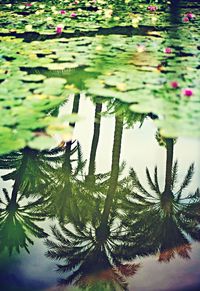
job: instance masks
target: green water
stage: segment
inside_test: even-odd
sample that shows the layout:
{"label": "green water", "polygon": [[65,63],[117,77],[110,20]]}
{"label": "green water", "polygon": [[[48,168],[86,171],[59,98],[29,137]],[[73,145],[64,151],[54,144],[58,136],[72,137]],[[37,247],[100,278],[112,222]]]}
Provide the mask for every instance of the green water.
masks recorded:
{"label": "green water", "polygon": [[[109,290],[153,290],[199,290],[199,274],[200,255],[199,241],[200,202],[199,183],[200,172],[199,145],[200,128],[199,123],[200,112],[199,53],[199,3],[195,1],[161,1],[148,3],[144,1],[105,1],[69,3],[73,1],[37,1],[28,6],[23,3],[4,1],[0,6],[0,158],[0,279],[2,291],[55,290]],[[189,11],[195,14],[188,21],[182,20]],[[156,5],[157,10],[153,12],[148,10],[148,5]],[[58,25],[62,26],[62,33],[55,33]],[[186,88],[191,94],[187,95]]]}

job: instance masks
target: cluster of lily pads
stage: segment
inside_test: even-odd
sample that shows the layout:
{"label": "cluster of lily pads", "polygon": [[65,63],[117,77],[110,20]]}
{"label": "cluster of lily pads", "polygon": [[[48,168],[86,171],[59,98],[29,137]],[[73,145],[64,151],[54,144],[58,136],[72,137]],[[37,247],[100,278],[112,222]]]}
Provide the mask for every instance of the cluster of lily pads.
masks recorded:
{"label": "cluster of lily pads", "polygon": [[[64,119],[56,117],[54,113],[61,104],[66,101],[70,93],[79,94],[83,92],[92,97],[98,96],[106,98],[117,99],[124,103],[129,104],[130,111],[142,113],[152,113],[158,117],[155,121],[164,136],[176,137],[181,135],[200,136],[199,120],[200,116],[200,74],[198,69],[200,56],[198,27],[199,23],[198,11],[192,13],[193,17],[187,23],[182,21],[182,13],[176,16],[179,22],[170,21],[168,3],[158,4],[155,10],[150,9],[146,1],[125,1],[126,6],[122,0],[117,6],[112,1],[108,3],[104,1],[96,1],[64,1],[56,2],[54,7],[50,2],[19,3],[2,5],[2,16],[0,22],[4,26],[0,30],[0,80],[1,84],[0,93],[0,105],[1,109],[0,126],[1,153],[19,149],[27,145],[39,149],[56,146],[60,142],[69,138],[71,131],[67,123],[74,120],[75,116],[68,116]],[[135,35],[126,37],[130,28],[129,17],[134,9],[143,15],[143,27],[149,23],[145,18],[147,13],[151,17],[158,17],[157,27],[147,26],[146,31],[141,27]],[[119,33],[113,35],[112,31],[91,37],[89,32],[100,27],[113,27],[117,25],[124,26],[123,36]],[[26,38],[26,33],[18,36],[25,31],[29,31],[46,34],[46,38],[34,40]],[[88,32],[87,36],[76,36],[72,33],[77,30],[84,30]],[[112,10],[110,17],[105,17],[106,8]],[[72,35],[66,39],[65,33],[69,31],[70,26]],[[183,15],[190,13],[183,8]],[[59,23],[64,24],[59,32]],[[123,14],[128,16],[122,22]],[[166,17],[167,21],[158,26]],[[136,13],[133,19],[138,19]]]}
{"label": "cluster of lily pads", "polygon": [[0,23],[2,26],[1,32],[6,33],[13,32],[17,33],[36,32],[42,35],[51,35],[63,33],[71,33],[97,31],[101,28],[111,28],[117,26],[125,27],[130,26],[136,28],[140,25],[150,25],[152,26],[166,24],[168,21],[169,15],[165,12],[169,10],[169,4],[164,0],[162,4],[158,4],[158,9],[153,13],[149,13],[147,1],[137,1],[129,0],[123,1],[83,0],[75,1],[65,0],[63,1],[53,1],[29,2],[1,5]]}
{"label": "cluster of lily pads", "polygon": [[[0,151],[1,153],[22,148],[28,144],[32,147],[37,148],[43,148],[55,146],[60,142],[70,136],[71,132],[70,127],[65,123],[75,118],[72,116],[67,116],[65,119],[56,117],[47,113],[52,112],[66,100],[69,94],[66,79],[62,78],[48,78],[44,75],[40,74],[29,74],[25,71],[20,69],[20,66],[28,66],[33,68],[50,64],[47,58],[39,58],[31,49],[23,51],[22,39],[18,39],[11,37],[0,38],[1,46],[1,59],[0,80],[1,84],[0,89],[0,105],[1,109],[0,128],[0,138],[1,146]],[[61,135],[57,139],[53,137],[59,135]],[[15,50],[12,49],[14,44]]]}

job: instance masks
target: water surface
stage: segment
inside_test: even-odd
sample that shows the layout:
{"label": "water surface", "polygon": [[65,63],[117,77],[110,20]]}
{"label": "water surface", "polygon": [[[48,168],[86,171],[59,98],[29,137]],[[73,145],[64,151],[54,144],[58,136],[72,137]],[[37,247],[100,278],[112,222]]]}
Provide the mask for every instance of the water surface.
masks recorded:
{"label": "water surface", "polygon": [[[0,123],[0,258],[0,282],[4,291],[59,290],[131,290],[166,290],[198,290],[200,285],[200,246],[200,197],[199,188],[200,166],[199,139],[200,135],[199,120],[200,116],[199,95],[199,4],[195,1],[182,1],[160,2],[156,13],[149,13],[147,2],[125,4],[123,0],[109,8],[106,3],[91,4],[87,9],[84,1],[80,1],[78,15],[75,19],[65,18],[54,10],[63,9],[57,2],[54,9],[48,1],[42,9],[37,2],[30,7],[8,6],[1,4],[0,55],[1,70],[0,106],[1,110]],[[61,35],[54,33],[58,20],[65,24]],[[190,11],[195,14],[195,18],[186,23],[182,19]],[[185,88],[192,90],[192,96],[184,96]],[[173,81],[179,82],[177,89],[170,86]],[[100,7],[105,15],[95,13]],[[67,13],[73,9],[66,6]],[[166,48],[170,48],[171,52],[166,54]],[[112,16],[106,17],[112,9]]]}

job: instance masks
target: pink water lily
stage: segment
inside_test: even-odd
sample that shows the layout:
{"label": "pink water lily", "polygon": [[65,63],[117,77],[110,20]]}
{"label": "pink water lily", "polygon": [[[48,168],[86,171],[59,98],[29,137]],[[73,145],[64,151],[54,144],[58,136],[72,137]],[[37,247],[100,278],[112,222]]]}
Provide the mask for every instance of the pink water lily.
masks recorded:
{"label": "pink water lily", "polygon": [[169,54],[173,53],[172,52],[172,49],[169,47],[168,47],[164,49],[164,53]]}
{"label": "pink water lily", "polygon": [[186,88],[185,90],[184,88],[182,92],[184,96],[191,97],[193,94],[193,90],[189,88]]}
{"label": "pink water lily", "polygon": [[60,10],[60,14],[66,14],[66,11],[64,10]]}
{"label": "pink water lily", "polygon": [[33,5],[30,3],[25,3],[24,5],[27,7],[31,7]]}
{"label": "pink water lily", "polygon": [[152,5],[150,5],[150,7],[149,5],[147,9],[150,11],[156,11],[157,9],[157,7]]}
{"label": "pink water lily", "polygon": [[172,81],[170,84],[170,85],[173,89],[177,89],[179,87],[179,83],[176,81]]}
{"label": "pink water lily", "polygon": [[193,95],[193,90],[189,88],[184,89],[182,90],[182,94],[185,96],[190,97]]}
{"label": "pink water lily", "polygon": [[189,18],[186,16],[184,17],[183,17],[182,21],[185,23],[189,22]]}
{"label": "pink water lily", "polygon": [[63,26],[59,25],[56,27],[56,32],[57,34],[61,34],[63,30]]}
{"label": "pink water lily", "polygon": [[74,12],[72,12],[70,16],[72,18],[76,18],[77,16],[78,15]]}
{"label": "pink water lily", "polygon": [[193,20],[195,17],[195,15],[191,12],[190,12],[186,14],[186,18],[187,16],[189,20]]}

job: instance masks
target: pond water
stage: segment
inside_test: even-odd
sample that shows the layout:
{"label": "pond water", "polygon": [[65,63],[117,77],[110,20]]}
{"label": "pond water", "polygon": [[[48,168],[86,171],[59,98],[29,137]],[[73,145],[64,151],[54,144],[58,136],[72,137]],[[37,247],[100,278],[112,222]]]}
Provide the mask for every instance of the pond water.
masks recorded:
{"label": "pond water", "polygon": [[65,1],[38,1],[34,2],[4,1],[0,6],[0,111],[0,282],[2,291],[81,290],[107,291],[114,290],[199,290],[200,282],[200,138],[200,101],[199,44],[200,4],[196,1],[97,1]]}

